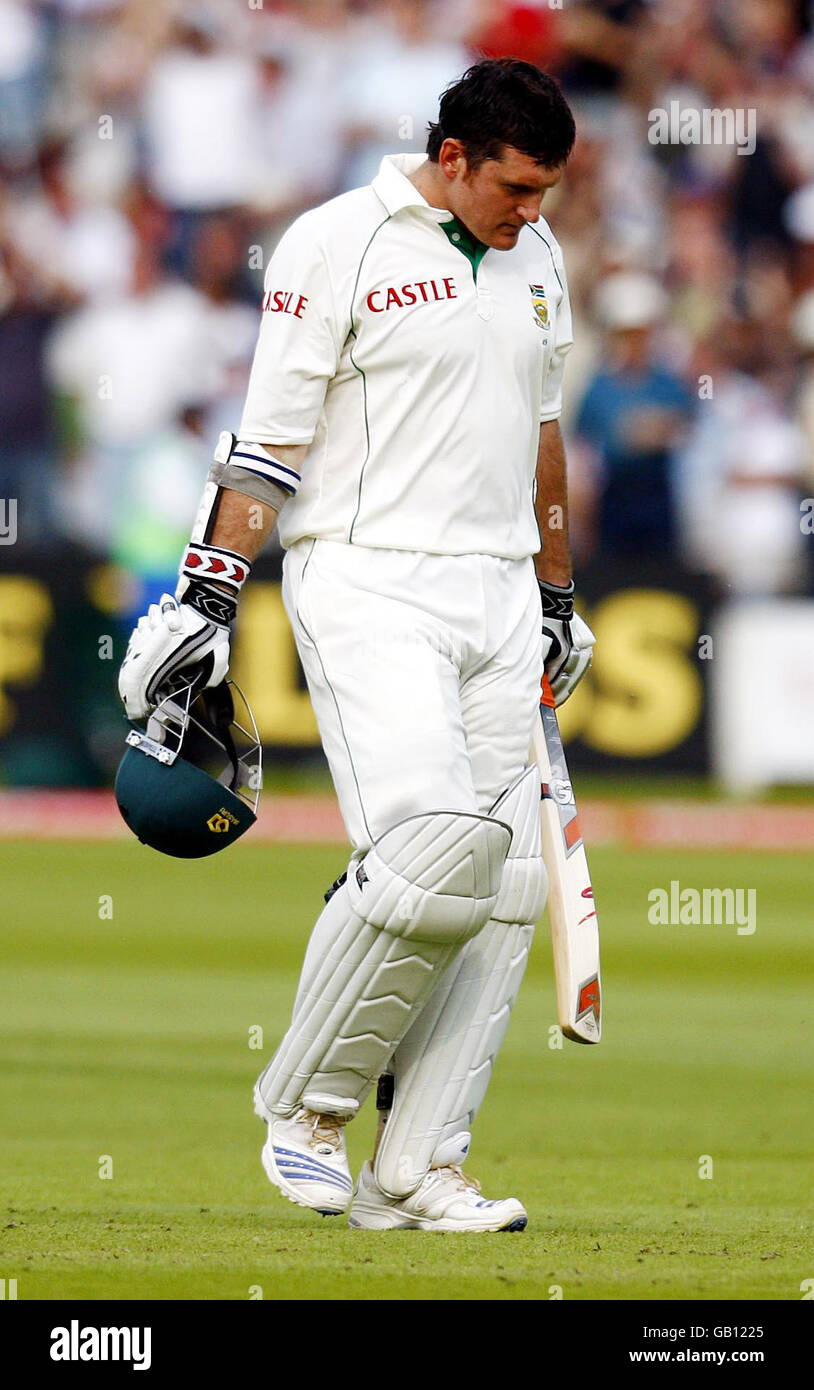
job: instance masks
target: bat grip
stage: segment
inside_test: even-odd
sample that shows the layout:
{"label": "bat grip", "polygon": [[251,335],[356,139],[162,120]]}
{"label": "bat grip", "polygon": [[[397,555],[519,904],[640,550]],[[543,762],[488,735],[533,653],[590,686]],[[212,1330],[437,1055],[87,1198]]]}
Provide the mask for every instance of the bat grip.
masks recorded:
{"label": "bat grip", "polygon": [[542,677],[541,686],[541,693],[540,704],[554,708],[556,703],[550,683],[545,672]]}

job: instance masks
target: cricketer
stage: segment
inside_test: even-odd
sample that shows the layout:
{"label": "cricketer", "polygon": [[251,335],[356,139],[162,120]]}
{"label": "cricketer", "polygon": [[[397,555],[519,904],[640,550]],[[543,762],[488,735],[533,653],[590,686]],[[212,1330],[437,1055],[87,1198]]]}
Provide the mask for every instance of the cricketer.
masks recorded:
{"label": "cricketer", "polygon": [[[215,686],[228,670],[231,625],[250,566],[276,523],[284,550],[283,594],[352,850],[346,873],[331,887],[308,944],[290,1026],[255,1087],[255,1108],[268,1127],[262,1160],[271,1182],[290,1200],[324,1214],[347,1214],[352,1228],[471,1232],[524,1229],[527,1212],[514,1195],[487,1200],[462,1168],[548,891],[540,841],[540,781],[528,757],[544,669],[561,704],[590,665],[594,636],[573,610],[564,454],[559,426],[564,361],[573,338],[562,251],[541,213],[542,197],[559,181],[576,137],[573,117],[555,80],[525,61],[480,61],[444,92],[424,155],[387,156],[373,182],[303,214],[283,236],[267,268],[260,335],[238,434],[221,436],[174,595],[152,606],[133,634],[119,681],[129,717],[144,718],[171,677],[195,670]],[[378,1081],[380,1118],[375,1151],[353,1184],[343,1132]]]}

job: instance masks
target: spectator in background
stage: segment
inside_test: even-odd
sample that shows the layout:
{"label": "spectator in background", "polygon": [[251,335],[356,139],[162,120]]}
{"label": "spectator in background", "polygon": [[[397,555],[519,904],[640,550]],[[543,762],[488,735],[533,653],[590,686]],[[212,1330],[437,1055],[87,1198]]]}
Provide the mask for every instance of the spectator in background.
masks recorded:
{"label": "spectator in background", "polygon": [[396,151],[425,151],[428,124],[436,117],[439,94],[471,64],[471,52],[462,44],[439,37],[434,26],[435,8],[430,0],[387,0],[383,8],[385,23],[373,27],[366,42],[360,44],[344,80],[347,137],[351,149],[343,187],[350,189],[370,182],[376,175],[383,157]]}
{"label": "spectator in background", "polygon": [[804,485],[809,493],[814,492],[814,289],[806,292],[801,298],[794,312],[791,325],[793,338],[799,359],[799,370],[795,398],[795,417],[806,439],[806,461]]}
{"label": "spectator in background", "polygon": [[607,109],[605,98],[612,97],[624,82],[627,70],[636,55],[636,32],[648,10],[647,0],[580,0],[575,4],[563,6],[559,38],[567,53],[561,68],[561,77],[568,92],[590,98],[602,104],[601,109]]}
{"label": "spectator in background", "polygon": [[153,190],[175,214],[176,233],[169,254],[173,268],[183,272],[188,266],[189,249],[198,221],[209,212],[244,205],[252,201],[259,162],[259,70],[252,57],[231,48],[225,14],[194,3],[184,8],[171,45],[160,51],[148,75],[142,101],[143,127],[147,150],[147,178]]}
{"label": "spectator in background", "polygon": [[690,188],[680,188],[671,199],[667,247],[669,255],[667,273],[671,291],[671,321],[674,333],[682,332],[684,361],[691,357],[693,344],[707,339],[721,319],[722,303],[734,292],[736,271],[735,255],[722,230],[720,200],[706,191]]}
{"label": "spectator in background", "polygon": [[54,533],[55,449],[55,421],[46,376],[46,358],[48,339],[59,314],[76,300],[50,276],[45,276],[39,263],[26,257],[10,232],[7,196],[0,182],[0,499],[17,501],[17,542],[22,545],[47,545]]}
{"label": "spectator in background", "polygon": [[41,134],[47,95],[45,33],[42,21],[34,7],[19,0],[0,0],[0,161],[8,169],[26,167],[35,156]]}
{"label": "spectator in background", "polygon": [[675,548],[675,520],[671,473],[674,452],[692,411],[692,399],[685,384],[673,371],[654,360],[653,330],[662,318],[668,301],[656,279],[631,272],[617,272],[600,283],[595,299],[595,313],[606,334],[605,360],[590,382],[577,414],[575,429],[580,440],[592,450],[597,467],[594,506],[595,547],[602,558],[621,557],[638,560],[653,554],[665,559]]}
{"label": "spectator in background", "polygon": [[175,421],[184,403],[211,397],[220,369],[213,347],[208,304],[204,296],[190,286],[166,276],[157,246],[148,241],[138,246],[129,291],[118,299],[78,310],[56,329],[50,348],[50,377],[61,401],[63,415],[72,410],[80,445],[68,474],[60,509],[65,530],[89,543],[106,549],[112,518],[117,517],[130,490],[129,475],[137,452]]}
{"label": "spectator in background", "polygon": [[135,240],[126,218],[115,206],[89,203],[78,196],[73,184],[68,142],[56,140],[41,147],[36,166],[38,176],[9,207],[9,230],[17,245],[69,299],[102,299],[123,291],[131,276]]}
{"label": "spectator in background", "polygon": [[790,592],[802,584],[805,572],[804,538],[801,531],[799,502],[806,464],[806,442],[802,430],[791,419],[773,387],[770,356],[767,352],[762,324],[756,320],[729,319],[700,350],[696,362],[712,391],[699,407],[692,428],[680,452],[676,471],[682,555],[688,565],[715,577],[722,592],[734,596],[759,596]]}
{"label": "spectator in background", "polygon": [[190,279],[200,296],[202,348],[208,360],[210,372],[208,393],[199,390],[195,397],[210,445],[222,430],[231,430],[241,412],[259,328],[259,292],[249,279],[246,261],[246,232],[243,220],[232,214],[216,214],[200,223],[191,246]]}
{"label": "spectator in background", "polygon": [[299,212],[331,197],[340,190],[345,151],[346,99],[346,75],[353,62],[359,38],[358,27],[352,23],[345,0],[308,0],[297,8],[297,23],[272,23],[261,32],[258,50],[261,74],[259,121],[261,162],[253,202],[270,216],[288,218],[281,231]]}

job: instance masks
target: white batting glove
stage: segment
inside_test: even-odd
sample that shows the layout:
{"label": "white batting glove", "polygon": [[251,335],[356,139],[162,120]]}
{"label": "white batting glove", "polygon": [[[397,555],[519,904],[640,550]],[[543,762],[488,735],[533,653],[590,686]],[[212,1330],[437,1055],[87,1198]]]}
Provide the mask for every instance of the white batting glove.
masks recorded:
{"label": "white batting glove", "polygon": [[574,612],[573,602],[574,586],[573,581],[566,587],[553,585],[538,579],[543,615],[543,633],[548,642],[544,655],[544,670],[549,680],[556,705],[561,705],[569,698],[592,662],[595,636],[584,620]]}
{"label": "white batting glove", "polygon": [[132,632],[118,678],[119,692],[130,720],[144,719],[165,695],[182,683],[188,683],[200,672],[203,676],[200,688],[217,685],[225,678],[229,664],[230,646],[229,629],[208,620],[188,603],[180,604],[166,592],[157,605],[153,603]]}

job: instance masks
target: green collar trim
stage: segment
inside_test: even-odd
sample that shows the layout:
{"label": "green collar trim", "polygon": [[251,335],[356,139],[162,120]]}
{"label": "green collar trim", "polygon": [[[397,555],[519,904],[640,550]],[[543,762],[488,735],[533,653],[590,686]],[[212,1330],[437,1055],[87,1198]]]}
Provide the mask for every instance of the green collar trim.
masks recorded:
{"label": "green collar trim", "polygon": [[452,245],[462,253],[472,263],[473,277],[477,281],[477,273],[482,260],[489,248],[474,237],[463,224],[454,217],[440,225]]}

